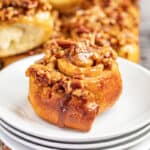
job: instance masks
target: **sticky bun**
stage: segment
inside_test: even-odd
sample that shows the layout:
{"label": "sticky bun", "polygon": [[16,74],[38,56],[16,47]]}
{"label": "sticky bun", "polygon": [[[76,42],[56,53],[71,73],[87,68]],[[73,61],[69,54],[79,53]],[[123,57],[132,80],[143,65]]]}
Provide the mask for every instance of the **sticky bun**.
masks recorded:
{"label": "sticky bun", "polygon": [[105,111],[113,105],[116,101],[121,92],[122,86],[122,82],[121,77],[116,60],[116,53],[109,47],[100,47],[92,44],[87,41],[76,42],[68,40],[59,40],[55,41],[52,41],[45,46],[46,52],[45,56],[27,69],[26,74],[30,79],[29,99],[35,111],[39,116],[47,121],[56,125],[62,127],[70,128],[82,131],[89,131],[96,116],[100,114]]}

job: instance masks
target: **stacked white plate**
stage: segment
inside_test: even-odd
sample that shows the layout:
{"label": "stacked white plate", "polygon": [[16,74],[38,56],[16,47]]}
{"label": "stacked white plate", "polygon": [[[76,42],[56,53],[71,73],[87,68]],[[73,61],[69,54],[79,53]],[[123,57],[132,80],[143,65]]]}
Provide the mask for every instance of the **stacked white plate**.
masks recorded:
{"label": "stacked white plate", "polygon": [[[78,149],[82,150],[87,149],[123,149],[131,147],[137,144],[142,141],[149,136],[150,132],[150,72],[136,64],[127,61],[119,58],[118,61],[123,81],[123,91],[121,96],[116,104],[109,110],[101,115],[97,117],[90,132],[84,133],[67,129],[62,129],[48,123],[40,119],[34,112],[28,100],[28,78],[25,77],[25,71],[30,64],[42,57],[42,55],[38,55],[27,58],[11,65],[2,71],[0,73],[0,138],[5,139],[6,136],[14,141],[18,143],[18,145],[22,144],[29,148],[41,150],[58,149],[65,149],[73,150]],[[18,146],[20,150],[24,149],[24,146],[22,149]]]}

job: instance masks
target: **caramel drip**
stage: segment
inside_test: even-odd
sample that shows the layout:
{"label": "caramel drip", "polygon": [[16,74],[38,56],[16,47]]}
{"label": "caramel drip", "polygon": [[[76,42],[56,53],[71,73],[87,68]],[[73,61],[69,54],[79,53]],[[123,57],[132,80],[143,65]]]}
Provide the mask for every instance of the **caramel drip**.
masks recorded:
{"label": "caramel drip", "polygon": [[61,100],[60,98],[59,105],[59,116],[58,123],[59,127],[60,127],[64,128],[65,126],[65,120],[67,109],[68,103],[70,99],[70,95],[65,95]]}

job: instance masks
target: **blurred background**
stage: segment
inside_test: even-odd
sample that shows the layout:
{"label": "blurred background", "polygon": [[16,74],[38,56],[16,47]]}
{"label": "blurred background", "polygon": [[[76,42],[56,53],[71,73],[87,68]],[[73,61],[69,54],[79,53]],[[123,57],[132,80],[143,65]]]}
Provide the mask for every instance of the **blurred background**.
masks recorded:
{"label": "blurred background", "polygon": [[150,69],[150,6],[149,8],[150,4],[150,1],[148,0],[141,0],[140,2],[141,12],[140,33],[140,39],[141,55],[141,61],[140,63],[145,67],[149,69]]}

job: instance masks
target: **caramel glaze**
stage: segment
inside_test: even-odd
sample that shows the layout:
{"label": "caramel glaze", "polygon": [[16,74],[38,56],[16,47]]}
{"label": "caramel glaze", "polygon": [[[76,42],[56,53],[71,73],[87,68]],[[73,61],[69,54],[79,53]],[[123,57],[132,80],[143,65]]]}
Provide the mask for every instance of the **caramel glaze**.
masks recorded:
{"label": "caramel glaze", "polygon": [[58,124],[60,127],[65,127],[65,126],[64,122],[67,110],[67,106],[71,96],[70,95],[66,95],[58,102],[60,102],[59,106],[60,106],[59,110],[57,111],[59,111],[59,115]]}

